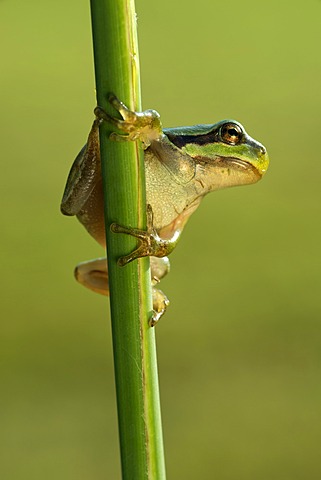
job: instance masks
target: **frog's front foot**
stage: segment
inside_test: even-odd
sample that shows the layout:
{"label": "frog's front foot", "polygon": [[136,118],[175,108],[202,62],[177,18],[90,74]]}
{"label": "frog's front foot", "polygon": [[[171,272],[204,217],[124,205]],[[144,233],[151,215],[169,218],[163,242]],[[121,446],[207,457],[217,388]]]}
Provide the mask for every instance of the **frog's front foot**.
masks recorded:
{"label": "frog's front foot", "polygon": [[130,235],[138,239],[139,245],[134,251],[129,254],[118,259],[118,265],[123,266],[138,258],[149,256],[160,257],[165,257],[173,250],[175,245],[171,241],[162,239],[158,234],[156,230],[153,226],[153,215],[151,206],[147,205],[147,230],[145,231],[140,229],[125,227],[115,223],[111,224],[110,228],[112,232]]}
{"label": "frog's front foot", "polygon": [[95,108],[94,112],[97,118],[109,122],[122,132],[121,134],[114,132],[110,135],[110,138],[117,141],[130,141],[141,140],[146,148],[150,145],[152,141],[158,140],[163,136],[160,116],[156,110],[148,110],[141,112],[137,112],[129,110],[114,94],[108,94],[108,102],[119,112],[123,119],[116,118],[110,115],[102,108],[98,106]]}

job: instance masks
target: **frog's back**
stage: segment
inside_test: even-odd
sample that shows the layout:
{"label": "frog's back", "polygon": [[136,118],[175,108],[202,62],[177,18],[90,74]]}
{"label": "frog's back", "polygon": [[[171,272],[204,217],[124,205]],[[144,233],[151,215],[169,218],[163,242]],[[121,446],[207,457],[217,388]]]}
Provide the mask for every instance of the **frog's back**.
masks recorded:
{"label": "frog's back", "polygon": [[163,129],[163,133],[169,137],[174,136],[192,136],[194,137],[199,135],[203,135],[212,131],[215,126],[215,124],[200,124],[196,125],[190,126],[185,126],[169,128],[165,128]]}

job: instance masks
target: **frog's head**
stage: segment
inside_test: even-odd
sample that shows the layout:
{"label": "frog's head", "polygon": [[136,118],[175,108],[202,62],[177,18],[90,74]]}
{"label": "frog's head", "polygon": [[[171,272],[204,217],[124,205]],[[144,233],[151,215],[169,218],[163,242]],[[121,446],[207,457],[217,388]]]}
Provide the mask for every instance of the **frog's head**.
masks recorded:
{"label": "frog's head", "polygon": [[206,129],[202,134],[195,136],[193,142],[185,144],[185,149],[187,153],[195,159],[197,166],[197,171],[195,179],[203,183],[206,190],[209,191],[233,186],[250,184],[255,183],[262,178],[268,168],[269,160],[266,148],[247,134],[243,126],[239,123],[233,120],[226,120],[213,125],[208,125]]}

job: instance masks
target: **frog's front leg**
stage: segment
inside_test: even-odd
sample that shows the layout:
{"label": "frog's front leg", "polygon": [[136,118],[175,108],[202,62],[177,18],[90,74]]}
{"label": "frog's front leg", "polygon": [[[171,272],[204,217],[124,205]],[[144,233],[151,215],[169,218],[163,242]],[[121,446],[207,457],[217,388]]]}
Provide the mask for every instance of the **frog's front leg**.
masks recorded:
{"label": "frog's front leg", "polygon": [[[109,292],[107,260],[106,258],[99,258],[94,260],[83,262],[76,266],[74,273],[77,281],[89,289],[98,293],[108,296]],[[155,286],[168,272],[170,267],[169,261],[167,257],[161,258],[157,258],[151,257],[151,278],[153,290],[153,313],[149,324],[154,327],[165,312],[168,305],[169,305],[169,301],[165,294],[160,290],[156,289]]]}
{"label": "frog's front leg", "polygon": [[147,205],[147,231],[140,229],[122,226],[116,223],[111,224],[110,228],[113,233],[120,233],[132,236],[138,239],[139,243],[138,247],[133,252],[118,259],[118,266],[124,266],[134,260],[145,256],[156,257],[165,257],[171,253],[175,248],[181,232],[177,229],[170,239],[164,239],[159,236],[157,231],[153,225],[153,214],[151,205]]}
{"label": "frog's front leg", "polygon": [[164,136],[162,130],[162,126],[159,113],[152,109],[141,112],[137,112],[129,110],[114,94],[108,94],[108,102],[119,112],[123,119],[118,119],[109,115],[105,110],[98,106],[95,108],[94,112],[97,118],[113,125],[123,133],[119,134],[115,132],[111,133],[110,138],[117,141],[130,141],[141,140],[146,148],[150,145],[152,141],[157,140]]}

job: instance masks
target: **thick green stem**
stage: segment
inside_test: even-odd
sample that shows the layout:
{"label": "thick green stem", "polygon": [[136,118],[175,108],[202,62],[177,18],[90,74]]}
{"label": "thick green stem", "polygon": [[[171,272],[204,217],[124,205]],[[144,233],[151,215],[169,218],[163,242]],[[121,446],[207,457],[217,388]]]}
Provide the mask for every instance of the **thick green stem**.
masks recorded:
{"label": "thick green stem", "polygon": [[[143,153],[138,142],[112,142],[107,139],[111,128],[104,123],[100,129],[100,137],[105,203],[106,234],[108,249],[108,262],[115,372],[121,454],[122,474],[124,480],[156,479],[161,480],[165,479],[165,471],[159,397],[155,339],[155,330],[148,325],[152,310],[149,260],[145,258],[133,262],[124,268],[116,265],[117,258],[130,252],[135,248],[135,242],[131,237],[111,233],[109,228],[112,221],[122,225],[146,228],[146,209]],[[107,101],[107,92],[115,93],[130,109],[141,110],[139,71],[135,8],[133,0],[91,0],[92,21],[97,97],[97,103],[111,114],[115,115]]]}

